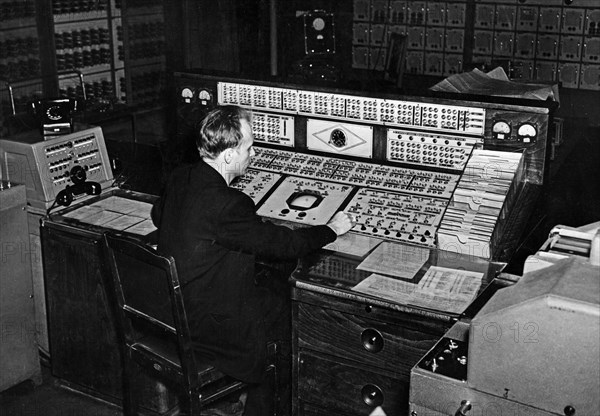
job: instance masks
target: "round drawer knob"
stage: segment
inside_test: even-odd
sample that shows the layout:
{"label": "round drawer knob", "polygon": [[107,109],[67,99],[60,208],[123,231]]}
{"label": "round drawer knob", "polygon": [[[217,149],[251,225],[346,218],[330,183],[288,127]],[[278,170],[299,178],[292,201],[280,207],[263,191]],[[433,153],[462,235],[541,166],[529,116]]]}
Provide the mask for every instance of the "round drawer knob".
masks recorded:
{"label": "round drawer knob", "polygon": [[383,393],[379,387],[375,385],[371,384],[366,384],[361,390],[361,395],[364,402],[369,406],[375,407],[383,405],[384,398]]}
{"label": "round drawer knob", "polygon": [[365,349],[370,352],[376,353],[382,350],[384,345],[384,340],[382,334],[378,331],[374,329],[370,328],[363,331],[361,335],[361,341]]}

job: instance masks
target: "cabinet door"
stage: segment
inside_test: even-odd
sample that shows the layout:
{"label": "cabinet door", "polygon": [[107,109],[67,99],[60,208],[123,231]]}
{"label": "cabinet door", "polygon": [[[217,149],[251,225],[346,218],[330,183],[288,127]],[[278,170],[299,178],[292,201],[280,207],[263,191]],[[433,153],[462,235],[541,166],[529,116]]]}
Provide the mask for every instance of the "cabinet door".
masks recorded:
{"label": "cabinet door", "polygon": [[402,381],[366,365],[360,366],[339,358],[319,354],[308,351],[300,351],[298,358],[298,394],[300,403],[311,403],[319,407],[344,414],[361,416],[370,414],[377,406],[381,406],[388,415],[405,414],[408,401],[408,381]]}
{"label": "cabinet door", "polygon": [[387,369],[409,378],[411,369],[427,350],[432,347],[442,334],[431,334],[402,326],[400,321],[393,324],[356,315],[344,313],[337,310],[326,308],[318,308],[308,304],[299,303],[297,310],[296,330],[298,346],[302,348],[308,348],[363,363],[375,368]]}

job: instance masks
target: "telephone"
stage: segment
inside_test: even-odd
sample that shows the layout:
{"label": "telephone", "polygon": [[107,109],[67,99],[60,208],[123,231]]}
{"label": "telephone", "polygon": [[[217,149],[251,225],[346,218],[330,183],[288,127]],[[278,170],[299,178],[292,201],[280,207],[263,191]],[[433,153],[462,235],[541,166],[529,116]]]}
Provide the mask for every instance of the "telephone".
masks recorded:
{"label": "telephone", "polygon": [[84,194],[91,195],[99,195],[101,192],[101,185],[96,182],[86,181],[86,172],[84,168],[80,166],[74,166],[70,172],[70,177],[73,184],[67,186],[56,195],[55,204],[57,204],[65,207],[70,205],[76,197]]}
{"label": "telephone", "polygon": [[40,122],[43,136],[50,136],[66,134],[73,132],[72,114],[77,110],[78,104],[77,100],[69,98],[59,98],[55,99],[38,100],[31,103],[33,114],[37,117]]}

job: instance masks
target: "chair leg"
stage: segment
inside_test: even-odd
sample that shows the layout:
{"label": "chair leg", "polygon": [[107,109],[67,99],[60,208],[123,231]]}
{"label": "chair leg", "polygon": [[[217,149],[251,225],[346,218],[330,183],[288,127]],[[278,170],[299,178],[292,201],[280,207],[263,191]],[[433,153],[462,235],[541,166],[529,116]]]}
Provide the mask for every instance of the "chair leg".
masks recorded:
{"label": "chair leg", "polygon": [[280,388],[277,367],[277,365],[274,365],[269,368],[268,372],[271,373],[273,394],[273,416],[278,416],[281,403],[280,402]]}
{"label": "chair leg", "polygon": [[188,394],[189,412],[190,416],[200,416],[201,412],[202,402],[200,393],[197,391],[189,391]]}
{"label": "chair leg", "polygon": [[136,377],[136,366],[128,356],[124,360],[122,373],[123,377],[122,384],[123,382],[123,410],[124,416],[138,416],[138,407],[134,392],[134,381]]}

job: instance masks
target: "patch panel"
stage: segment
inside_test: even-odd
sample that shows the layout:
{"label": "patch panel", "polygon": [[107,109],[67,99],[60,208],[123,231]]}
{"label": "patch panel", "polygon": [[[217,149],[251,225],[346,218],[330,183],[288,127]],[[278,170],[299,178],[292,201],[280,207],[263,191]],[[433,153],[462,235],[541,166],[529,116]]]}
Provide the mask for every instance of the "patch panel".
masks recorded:
{"label": "patch panel", "polygon": [[412,243],[425,246],[434,247],[436,243],[436,232],[449,200],[384,191],[363,188],[359,190],[345,208],[345,212],[353,214],[357,222],[352,231],[361,234],[379,237],[390,240]]}
{"label": "patch panel", "polygon": [[252,119],[252,130],[255,141],[291,147],[294,147],[294,118],[290,116],[265,113],[254,111]]}
{"label": "patch panel", "polygon": [[394,129],[388,129],[387,136],[387,143],[386,158],[390,161],[417,165],[418,166],[429,166],[460,171],[463,170],[475,144],[474,140],[468,140],[447,136],[430,135],[426,134]]}
{"label": "patch panel", "polygon": [[260,202],[273,187],[281,177],[281,175],[271,172],[266,172],[253,169],[249,169],[243,176],[238,177],[231,183],[230,187],[240,190],[252,198],[255,204],[257,206]]}
{"label": "patch panel", "polygon": [[450,198],[459,178],[458,174],[431,172],[413,169],[340,159],[314,155],[302,155],[289,151],[256,147],[255,150],[256,154],[251,163],[251,168],[285,174],[292,174],[308,178],[329,180],[353,186],[365,186],[383,190],[409,192],[418,195],[441,198]]}
{"label": "patch panel", "polygon": [[[424,128],[424,129],[473,135],[483,135],[485,120],[485,110],[481,108],[426,103],[356,96],[312,91],[281,88],[274,89],[269,87],[225,82],[218,82],[218,104],[230,104],[241,105],[251,109],[306,115],[313,115],[327,118],[344,119],[375,124]],[[443,61],[439,59],[439,73],[441,73]]]}

